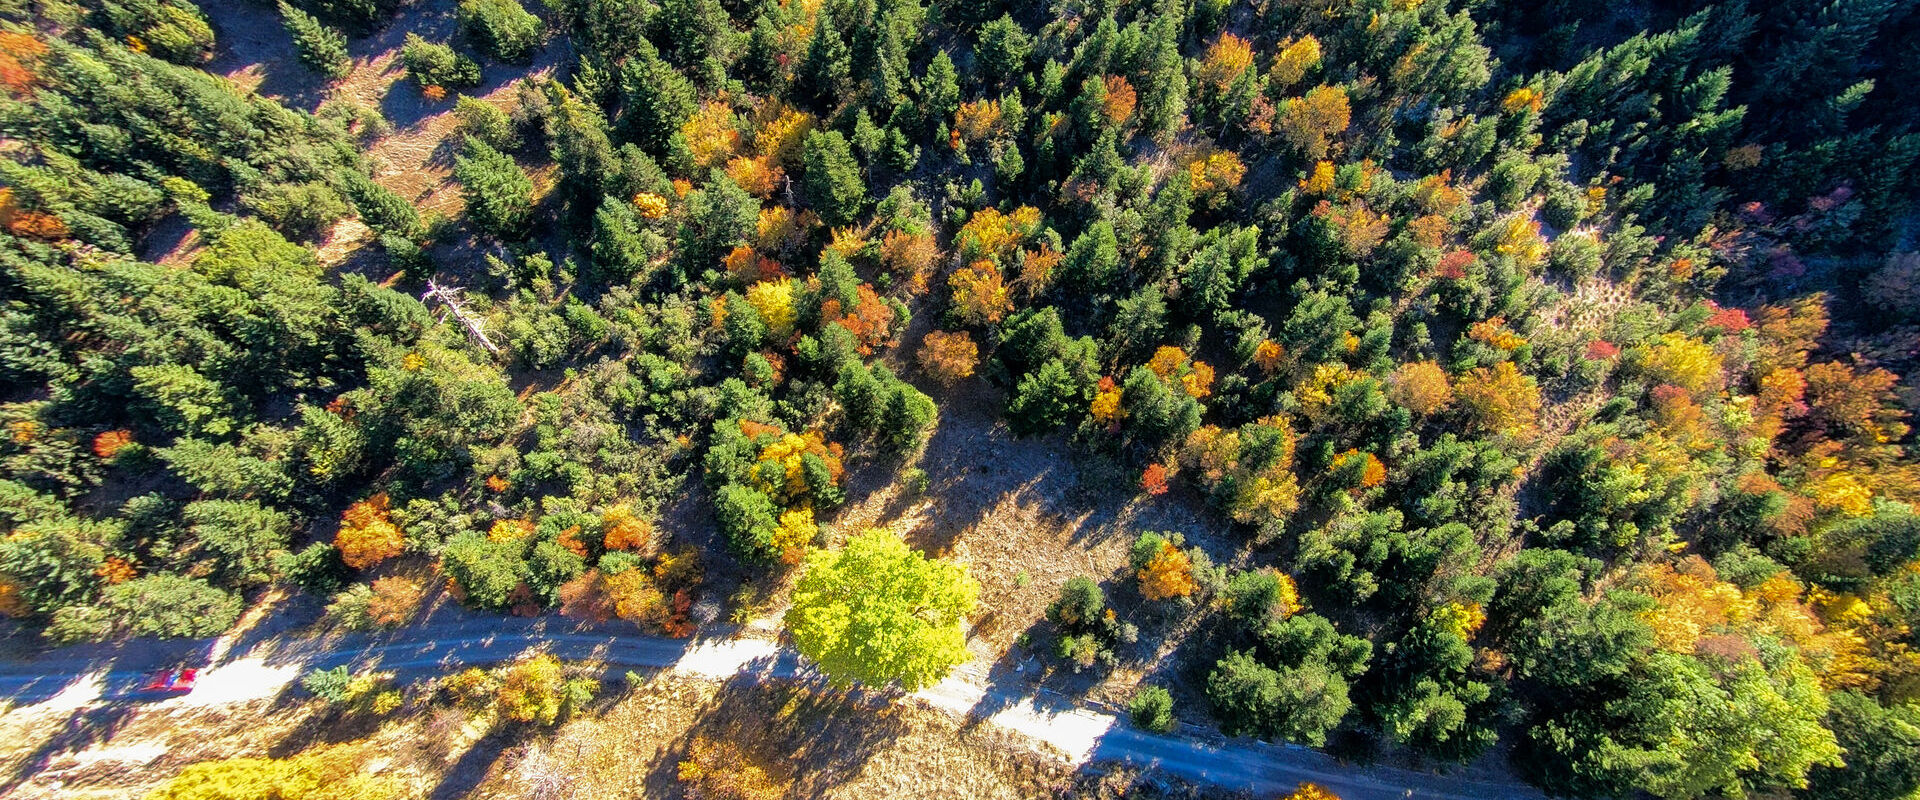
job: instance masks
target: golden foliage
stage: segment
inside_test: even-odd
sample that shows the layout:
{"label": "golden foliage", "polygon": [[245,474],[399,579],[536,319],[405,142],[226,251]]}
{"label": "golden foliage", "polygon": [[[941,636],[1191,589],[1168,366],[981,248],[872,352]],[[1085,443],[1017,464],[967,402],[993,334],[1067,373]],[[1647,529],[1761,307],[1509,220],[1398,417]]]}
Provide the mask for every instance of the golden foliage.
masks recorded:
{"label": "golden foliage", "polygon": [[1548,249],[1547,242],[1541,234],[1539,223],[1525,215],[1516,214],[1499,224],[1497,241],[1494,247],[1497,253],[1511,257],[1519,266],[1528,268],[1538,265],[1545,257]]}
{"label": "golden foliage", "polygon": [[914,234],[892,229],[886,233],[881,242],[881,262],[890,269],[900,273],[909,287],[917,293],[925,291],[928,277],[941,256],[934,236],[927,234]]}
{"label": "golden foliage", "polygon": [[667,200],[659,195],[645,192],[635,193],[632,200],[638,214],[645,219],[659,219],[665,216],[669,208]]}
{"label": "golden foliage", "polygon": [[614,616],[640,626],[658,626],[664,623],[668,615],[667,598],[653,577],[646,570],[634,568],[604,578],[604,593]]}
{"label": "golden foliage", "polygon": [[[801,498],[809,493],[804,471],[804,458],[809,455],[820,458],[827,466],[835,484],[843,475],[842,452],[840,445],[826,442],[822,433],[816,430],[800,434],[783,432],[769,426],[760,426],[776,437],[763,446],[757,457],[758,462],[780,463],[779,486],[772,483],[773,477],[760,470],[754,470],[754,487],[768,494],[788,499]],[[757,424],[742,419],[742,429],[749,437],[758,438]]]}
{"label": "golden foliage", "polygon": [[629,504],[621,503],[606,508],[602,513],[602,523],[604,535],[603,545],[606,550],[649,553],[657,549],[658,543],[652,522],[635,514]]}
{"label": "golden foliage", "polygon": [[1308,782],[1303,782],[1292,792],[1279,800],[1340,800],[1339,796],[1320,785]]}
{"label": "golden foliage", "polygon": [[917,361],[927,373],[939,380],[948,383],[969,377],[974,373],[978,360],[978,348],[968,332],[949,332],[936,330],[928,333],[916,355]]}
{"label": "golden foliage", "polygon": [[1471,422],[1482,429],[1510,434],[1520,434],[1531,428],[1537,418],[1541,405],[1540,391],[1535,379],[1519,372],[1512,362],[1501,362],[1492,368],[1477,367],[1463,375],[1455,389],[1455,395]]}
{"label": "golden foliage", "polygon": [[1805,371],[1806,398],[1812,415],[1841,437],[1849,437],[1859,444],[1872,445],[1896,441],[1904,437],[1908,430],[1904,412],[1893,390],[1900,377],[1885,369],[1858,370],[1842,362],[1823,362],[1808,366]]}
{"label": "golden foliage", "polygon": [[343,513],[341,525],[334,539],[334,544],[346,564],[353,569],[362,570],[400,554],[404,549],[405,541],[401,531],[390,519],[389,498],[384,492],[367,499],[353,504]]}
{"label": "golden foliage", "polygon": [[525,519],[502,519],[496,521],[490,528],[488,534],[489,540],[495,542],[507,542],[523,540],[532,536],[535,532],[535,526],[533,522]]}
{"label": "golden foliage", "polygon": [[1286,352],[1284,347],[1274,340],[1265,339],[1256,346],[1253,359],[1253,363],[1264,372],[1270,375],[1278,372],[1282,365]]}
{"label": "golden foliage", "polygon": [[978,142],[998,132],[1002,118],[1000,103],[996,100],[985,99],[962,103],[956,112],[953,130],[963,139],[968,142]]}
{"label": "golden foliage", "polygon": [[1642,613],[1661,648],[1682,653],[1710,650],[1752,653],[1754,637],[1774,638],[1791,645],[1830,689],[1870,685],[1872,678],[1863,671],[1871,668],[1863,638],[1851,627],[1865,621],[1862,613],[1869,610],[1854,597],[1808,591],[1787,573],[1780,573],[1745,591],[1720,579],[1711,565],[1695,555],[1675,562],[1642,565],[1632,576],[1636,587],[1655,599],[1658,607]]}
{"label": "golden foliage", "polygon": [[1039,232],[1041,220],[1039,209],[1029,206],[1021,206],[1010,214],[1002,214],[998,209],[990,207],[976,212],[955,236],[960,252],[969,262],[987,258],[997,264],[1012,259],[1024,242]]}
{"label": "golden foliage", "polygon": [[1108,426],[1116,425],[1125,418],[1126,412],[1121,406],[1122,392],[1117,387],[1103,389],[1097,392],[1088,409],[1094,421]]}
{"label": "golden foliage", "polygon": [[708,100],[683,124],[680,130],[696,165],[703,170],[726,163],[736,152],[740,144],[740,135],[737,118],[729,104],[722,99]]}
{"label": "golden foliage", "polygon": [[1531,86],[1525,86],[1514,90],[1506,95],[1502,101],[1502,109],[1509,114],[1515,114],[1524,111],[1539,112],[1542,107],[1542,95]]}
{"label": "golden foliage", "polygon": [[1486,615],[1481,605],[1477,602],[1460,603],[1456,601],[1437,608],[1433,613],[1433,618],[1461,639],[1470,641],[1486,621]]}
{"label": "golden foliage", "polygon": [[1309,175],[1299,182],[1299,186],[1302,192],[1311,196],[1321,196],[1329,194],[1333,191],[1335,184],[1336,170],[1331,161],[1322,160],[1316,162]]}
{"label": "golden foliage", "polygon": [[1177,381],[1185,393],[1197,399],[1209,396],[1214,376],[1214,369],[1204,362],[1193,360],[1179,347],[1161,346],[1145,366],[1163,380]]}
{"label": "golden foliage", "polygon": [[28,34],[8,31],[0,33],[0,84],[15,94],[25,94],[30,92],[37,79],[34,69],[39,66],[40,60],[48,51],[47,46],[41,41]]}
{"label": "golden foliage", "polygon": [[1136,90],[1125,77],[1109,75],[1103,79],[1106,96],[1103,112],[1107,119],[1116,124],[1123,124],[1133,117],[1138,101]]}
{"label": "golden foliage", "polygon": [[1319,40],[1311,35],[1304,35],[1298,39],[1282,45],[1268,74],[1270,88],[1284,90],[1300,82],[1310,70],[1319,65],[1322,57],[1322,49]]}
{"label": "golden foliage", "polygon": [[1015,282],[1028,297],[1036,296],[1042,292],[1050,285],[1054,270],[1065,257],[1045,242],[1041,242],[1036,249],[1024,251],[1020,256],[1019,275]]}
{"label": "golden foliage", "polygon": [[1195,196],[1207,196],[1228,192],[1238,187],[1246,172],[1245,166],[1236,154],[1230,151],[1218,151],[1188,164],[1187,172]]}
{"label": "golden foliage", "polygon": [[1163,542],[1161,548],[1136,575],[1142,594],[1146,599],[1155,601],[1191,595],[1197,589],[1189,556],[1168,542]]}
{"label": "golden foliage", "polygon": [[1431,414],[1443,408],[1452,401],[1452,391],[1446,371],[1436,361],[1405,362],[1396,371],[1388,383],[1390,397],[1398,404],[1419,415]]}
{"label": "golden foliage", "polygon": [[22,618],[30,615],[32,611],[15,580],[6,576],[0,576],[0,616],[11,618]]}
{"label": "golden foliage", "polygon": [[1235,82],[1253,63],[1252,47],[1248,41],[1229,33],[1222,33],[1206,50],[1194,72],[1196,79],[1203,85],[1219,90],[1224,89]]}
{"label": "golden foliage", "polygon": [[819,526],[815,523],[812,508],[798,508],[786,511],[780,515],[777,526],[772,535],[773,546],[781,551],[780,559],[784,564],[796,565],[803,561],[808,549],[818,535]]}
{"label": "golden foliage", "polygon": [[425,595],[423,587],[417,582],[398,576],[390,576],[377,579],[372,584],[372,594],[367,607],[368,616],[375,625],[384,628],[396,628],[411,620],[423,601]]}
{"label": "golden foliage", "polygon": [[1721,359],[1711,345],[1678,332],[1665,333],[1647,350],[1641,364],[1643,370],[1649,378],[1657,382],[1675,385],[1696,394],[1707,390],[1718,382],[1722,369]]}
{"label": "golden foliage", "polygon": [[776,338],[783,339],[793,334],[797,320],[794,295],[794,282],[786,280],[757,282],[747,290],[746,299],[764,318],[770,330]]}
{"label": "golden foliage", "polygon": [[1286,100],[1281,106],[1277,126],[1280,135],[1307,158],[1316,161],[1326,158],[1334,139],[1344,133],[1350,123],[1351,109],[1346,91],[1342,88],[1322,85],[1307,92],[1304,97]]}
{"label": "golden foliage", "polygon": [[95,438],[92,444],[92,449],[96,456],[104,460],[111,460],[126,447],[133,443],[131,430],[119,429],[100,433]]}
{"label": "golden foliage", "polygon": [[[1197,482],[1216,492],[1231,492],[1224,498],[1230,514],[1241,523],[1258,524],[1282,520],[1298,508],[1299,484],[1292,470],[1297,440],[1286,417],[1269,416],[1236,430],[1225,430],[1215,426],[1205,426],[1190,434],[1180,450],[1180,463]],[[1259,445],[1249,453],[1242,451],[1249,440]]]}
{"label": "golden foliage", "polygon": [[509,719],[520,722],[550,725],[557,721],[561,706],[565,680],[561,664],[555,656],[543,653],[517,662],[504,669],[496,697],[501,711]]}
{"label": "golden foliage", "polygon": [[136,571],[132,564],[120,557],[107,557],[93,573],[106,584],[112,585],[124,582],[136,576]]}
{"label": "golden foliage", "polygon": [[1496,316],[1489,319],[1471,324],[1467,331],[1467,337],[1503,351],[1512,351],[1528,343],[1526,339],[1507,327],[1505,317]]}
{"label": "golden foliage", "polygon": [[1339,234],[1340,241],[1349,255],[1359,259],[1369,255],[1379,244],[1385,240],[1391,229],[1391,221],[1384,215],[1373,211],[1363,202],[1358,201],[1338,204],[1322,199],[1312,211],[1313,215],[1326,219]]}
{"label": "golden foliage", "polygon": [[853,260],[861,256],[869,245],[870,241],[859,228],[851,227],[838,227],[831,230],[831,240],[826,248],[846,259]]}
{"label": "golden foliage", "polygon": [[57,217],[41,211],[21,209],[11,187],[0,187],[0,226],[15,235],[52,241],[67,237],[70,232],[65,224]]}
{"label": "golden foliage", "polygon": [[394,774],[370,774],[363,771],[373,760],[363,744],[350,743],[315,748],[285,759],[246,757],[204,761],[192,764],[147,795],[145,800],[233,800],[237,798],[299,798],[303,800],[398,800],[412,796],[408,782]]}
{"label": "golden foliage", "polygon": [[755,146],[762,155],[771,158],[772,163],[786,167],[795,166],[801,157],[806,136],[814,129],[815,121],[812,115],[781,106],[771,121],[761,126],[755,137]]}
{"label": "golden foliage", "polygon": [[999,267],[992,260],[982,259],[973,262],[967,267],[955,270],[949,277],[949,287],[953,305],[961,321],[969,325],[998,324],[1012,308],[1010,296]]}
{"label": "golden foliage", "polygon": [[783,168],[776,164],[766,155],[751,157],[742,156],[732,158],[727,162],[725,170],[727,175],[751,195],[764,199],[769,197],[783,184],[785,173]]}
{"label": "golden foliage", "polygon": [[850,310],[842,309],[838,299],[828,299],[822,305],[820,314],[823,324],[838,324],[853,334],[862,355],[870,355],[875,347],[892,337],[896,313],[893,307],[881,299],[868,283],[857,286],[855,307]]}
{"label": "golden foliage", "polygon": [[785,790],[769,776],[764,769],[744,758],[741,749],[717,743],[703,736],[696,736],[688,746],[686,758],[678,763],[676,776],[689,800],[775,800],[785,795]]}

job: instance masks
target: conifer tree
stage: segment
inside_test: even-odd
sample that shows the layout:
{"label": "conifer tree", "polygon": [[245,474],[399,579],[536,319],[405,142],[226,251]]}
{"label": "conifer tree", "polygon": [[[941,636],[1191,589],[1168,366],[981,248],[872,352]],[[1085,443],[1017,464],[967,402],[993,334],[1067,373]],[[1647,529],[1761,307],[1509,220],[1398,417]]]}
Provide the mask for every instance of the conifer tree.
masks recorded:
{"label": "conifer tree", "polygon": [[804,152],[805,174],[804,183],[809,200],[823,221],[835,226],[849,225],[856,220],[866,200],[865,182],[845,137],[839,131],[815,132],[808,135]]}
{"label": "conifer tree", "polygon": [[286,28],[292,38],[301,61],[315,72],[329,78],[337,79],[345,77],[351,67],[346,38],[340,31],[326,26],[313,16],[281,0],[278,7]]}
{"label": "conifer tree", "polygon": [[795,89],[797,97],[816,110],[823,112],[832,108],[845,94],[851,83],[851,58],[847,46],[828,12],[824,9],[816,15],[813,34],[798,69]]}
{"label": "conifer tree", "polygon": [[469,217],[484,231],[504,239],[517,240],[526,234],[531,221],[533,184],[522,169],[508,156],[499,152],[479,139],[469,138],[456,160],[454,176],[461,183]]}
{"label": "conifer tree", "polygon": [[667,155],[669,141],[681,128],[697,107],[696,92],[684,75],[661,58],[652,44],[642,38],[634,56],[622,65],[621,79],[624,111],[620,121],[624,137],[639,143],[648,154],[658,158]]}
{"label": "conifer tree", "polygon": [[459,22],[463,31],[474,40],[489,54],[501,61],[512,64],[525,64],[530,62],[544,32],[544,27],[539,18],[530,13],[516,0],[461,0],[458,9]]}
{"label": "conifer tree", "polygon": [[415,33],[408,33],[401,54],[401,60],[408,72],[424,90],[438,89],[444,91],[468,88],[479,85],[481,78],[480,68],[475,61],[445,45],[426,41]]}

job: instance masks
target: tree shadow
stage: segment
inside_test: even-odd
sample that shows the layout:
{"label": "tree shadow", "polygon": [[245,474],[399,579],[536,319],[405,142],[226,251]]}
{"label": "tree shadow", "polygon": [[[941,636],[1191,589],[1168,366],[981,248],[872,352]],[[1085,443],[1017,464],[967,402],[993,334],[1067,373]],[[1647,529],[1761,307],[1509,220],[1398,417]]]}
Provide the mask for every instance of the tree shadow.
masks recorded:
{"label": "tree shadow", "polygon": [[791,654],[756,661],[730,679],[702,706],[699,720],[668,747],[642,780],[648,796],[680,796],[678,764],[689,756],[696,740],[708,741],[726,750],[730,767],[752,765],[767,771],[777,782],[792,783],[787,796],[818,797],[860,773],[871,757],[908,732],[908,726],[886,692],[834,689],[818,676],[795,672],[790,679],[781,680],[793,666]]}
{"label": "tree shadow", "polygon": [[33,776],[47,768],[52,760],[60,755],[80,752],[111,738],[139,712],[138,706],[121,703],[92,705],[73,710],[59,733],[50,737],[20,763],[14,774],[0,779],[0,797],[7,796]]}
{"label": "tree shadow", "polygon": [[494,764],[539,734],[533,727],[522,725],[508,725],[497,729],[472,745],[444,772],[441,780],[425,797],[429,800],[453,800],[466,797],[480,787],[492,770]]}
{"label": "tree shadow", "polygon": [[278,99],[284,105],[309,112],[316,110],[329,88],[329,79],[314,72],[302,63],[280,16],[273,5],[245,0],[203,0],[202,6],[215,29],[217,46],[214,58],[207,66],[208,71],[225,75],[245,86],[256,75],[259,83],[252,89],[259,95]]}

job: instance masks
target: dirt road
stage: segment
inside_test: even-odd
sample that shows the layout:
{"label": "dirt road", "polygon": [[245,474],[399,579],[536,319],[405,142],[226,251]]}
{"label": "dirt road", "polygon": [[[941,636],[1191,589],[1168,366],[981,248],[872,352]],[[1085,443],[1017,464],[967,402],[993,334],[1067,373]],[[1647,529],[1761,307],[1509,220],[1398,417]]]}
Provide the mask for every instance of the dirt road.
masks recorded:
{"label": "dirt road", "polygon": [[[598,661],[610,670],[665,669],[723,680],[745,673],[760,680],[818,680],[818,676],[795,652],[762,638],[679,640],[601,631],[580,632],[561,619],[472,618],[414,627],[383,635],[345,635],[320,638],[269,636],[255,642],[210,640],[186,645],[136,641],[119,647],[55,650],[30,659],[0,661],[0,698],[10,714],[140,700],[187,705],[210,705],[268,698],[297,689],[298,678],[308,670],[342,665],[389,670],[406,677],[440,674],[458,667],[507,661],[530,651],[547,651],[566,659]],[[1386,768],[1348,766],[1309,748],[1238,739],[1217,745],[1192,738],[1145,733],[1110,714],[1077,706],[1069,701],[987,684],[977,666],[958,670],[944,682],[912,695],[914,699],[958,715],[974,717],[1022,733],[1066,753],[1077,764],[1120,762],[1153,766],[1197,783],[1270,794],[1290,792],[1301,780],[1319,783],[1348,800],[1538,798],[1531,788]],[[158,700],[137,691],[148,671],[182,663],[204,665],[196,689],[182,696]]]}

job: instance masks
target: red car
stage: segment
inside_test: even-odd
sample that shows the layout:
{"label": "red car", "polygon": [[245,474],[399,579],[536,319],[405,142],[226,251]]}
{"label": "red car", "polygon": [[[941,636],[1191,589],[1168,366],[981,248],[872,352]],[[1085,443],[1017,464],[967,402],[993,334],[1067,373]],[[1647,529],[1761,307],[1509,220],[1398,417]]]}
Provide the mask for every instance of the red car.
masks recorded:
{"label": "red car", "polygon": [[183,668],[157,671],[151,674],[147,683],[142,687],[142,691],[188,693],[194,688],[198,672],[197,668]]}

